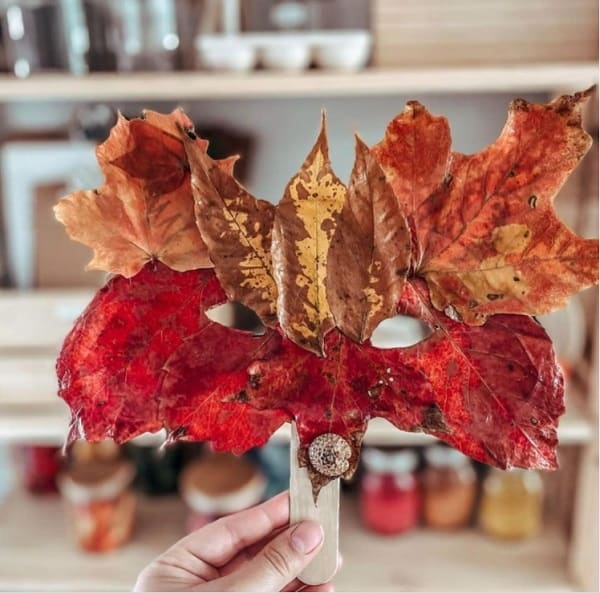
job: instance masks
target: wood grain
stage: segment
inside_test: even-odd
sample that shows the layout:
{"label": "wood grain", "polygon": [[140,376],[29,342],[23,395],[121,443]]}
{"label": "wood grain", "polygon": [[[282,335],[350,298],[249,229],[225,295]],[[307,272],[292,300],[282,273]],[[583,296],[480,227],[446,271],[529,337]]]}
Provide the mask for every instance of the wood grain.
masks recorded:
{"label": "wood grain", "polygon": [[339,545],[339,509],[340,479],[334,480],[320,490],[317,506],[314,504],[311,484],[306,469],[298,467],[297,456],[299,444],[299,440],[295,425],[292,426],[290,449],[290,521],[294,523],[304,520],[314,520],[321,524],[324,532],[324,541],[323,548],[307,568],[301,573],[299,578],[308,585],[317,585],[327,582],[332,579],[336,571]]}
{"label": "wood grain", "polygon": [[442,0],[425,0],[421,2],[398,2],[394,0],[376,0],[373,5],[372,20],[376,43],[373,61],[377,67],[416,66],[456,66],[561,61],[596,60],[598,44],[597,0],[552,0],[525,2],[518,0],[490,0],[484,3],[477,0],[457,0],[453,2]]}

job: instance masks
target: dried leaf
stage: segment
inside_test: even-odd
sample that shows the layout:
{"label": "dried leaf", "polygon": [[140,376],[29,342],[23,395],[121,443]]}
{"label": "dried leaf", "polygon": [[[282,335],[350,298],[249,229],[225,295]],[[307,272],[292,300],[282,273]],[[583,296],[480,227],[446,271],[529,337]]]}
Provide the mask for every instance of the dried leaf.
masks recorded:
{"label": "dried leaf", "polygon": [[336,329],[326,335],[327,358],[319,357],[270,330],[260,337],[212,323],[203,312],[226,299],[212,270],[177,273],[160,264],[149,264],[131,280],[115,277],[97,294],[65,341],[57,366],[61,394],[73,412],[71,439],[81,436],[93,441],[111,437],[120,442],[166,426],[171,439],[211,440],[219,448],[239,453],[261,444],[286,420],[295,418],[301,442],[300,460],[308,466],[316,492],[331,479],[313,470],[305,452],[314,438],[329,431],[344,437],[352,449],[347,476],[355,470],[363,434],[370,416],[382,416],[404,430],[430,432],[478,460],[502,467],[555,468],[556,422],[563,409],[563,385],[550,340],[541,327],[527,316],[496,316],[481,327],[471,327],[448,318],[431,307],[424,283],[405,284],[399,312],[416,316],[431,326],[433,335],[413,347],[379,350],[368,343],[356,344]]}
{"label": "dried leaf", "polygon": [[197,143],[190,140],[185,143],[192,174],[192,188],[196,204],[196,220],[203,240],[206,245],[220,281],[230,299],[242,303],[255,311],[267,327],[276,324],[277,289],[273,277],[271,251],[271,237],[275,208],[271,203],[255,198],[233,178],[230,172],[210,159]]}
{"label": "dried leaf", "polygon": [[357,138],[355,163],[350,180],[346,201],[339,217],[328,255],[327,291],[330,305],[337,327],[355,342],[362,342],[369,338],[374,330],[382,320],[393,316],[409,269],[411,250],[410,232],[395,195],[385,178],[383,171],[364,143]]}
{"label": "dried leaf", "polygon": [[[91,247],[94,251],[94,256],[87,269],[98,269],[130,277],[136,274],[147,262],[157,260],[178,271],[182,271],[211,266],[207,251],[196,228],[190,182],[189,168],[182,141],[181,125],[192,125],[180,111],[167,116],[147,112],[144,119],[127,120],[120,116],[107,141],[97,148],[98,159],[105,176],[105,184],[97,190],[77,191],[62,199],[55,208],[56,218],[64,224],[71,238]],[[205,151],[207,143],[199,140],[198,148]]]}
{"label": "dried leaf", "polygon": [[213,438],[218,446],[241,450],[262,444],[287,419],[283,412],[258,412],[247,405],[220,402],[222,394],[229,395],[243,388],[248,378],[244,367],[269,351],[269,344],[277,343],[277,333],[258,337],[224,327],[209,320],[203,312],[227,299],[211,269],[178,273],[159,263],[150,263],[133,278],[114,277],[96,296],[79,319],[65,341],[57,365],[60,395],[71,408],[73,418],[70,439],[83,438],[94,441],[110,438],[123,442],[145,432],[154,432],[166,426],[172,438]]}
{"label": "dried leaf", "polygon": [[320,358],[288,341],[283,341],[280,351],[249,366],[248,403],[260,410],[284,410],[296,420],[301,446],[299,459],[308,467],[315,493],[332,478],[317,473],[310,465],[306,451],[313,439],[329,431],[344,437],[353,450],[347,476],[353,473],[357,465],[361,441],[369,418],[379,415],[404,430],[428,432],[478,460],[501,468],[522,467],[547,469],[556,467],[557,419],[563,412],[563,383],[550,340],[541,326],[526,316],[501,315],[489,320],[483,327],[473,327],[451,320],[431,306],[424,283],[405,284],[399,313],[417,317],[429,325],[433,333],[417,345],[407,348],[378,349],[368,343],[356,344],[335,329],[326,336],[327,358]]}
{"label": "dried leaf", "polygon": [[416,317],[427,323],[433,333],[424,341],[408,348],[387,350],[391,379],[399,362],[425,378],[427,383],[407,382],[400,388],[401,375],[392,384],[390,392],[373,404],[373,415],[384,417],[401,429],[412,431],[421,430],[437,437],[477,460],[502,468],[556,469],[557,465],[556,455],[558,418],[564,413],[562,374],[557,364],[551,341],[542,326],[528,316],[498,315],[491,318],[482,326],[473,327],[450,319],[431,305],[425,283],[415,280],[406,286],[400,302],[399,313]]}
{"label": "dried leaf", "polygon": [[169,359],[165,365],[160,408],[160,415],[166,425],[170,427],[173,440],[211,441],[215,450],[232,451],[238,455],[251,448],[263,445],[268,439],[290,416],[282,410],[270,410],[258,411],[247,404],[245,388],[248,377],[246,369],[251,362],[270,356],[279,349],[281,338],[277,332],[269,332],[264,336],[254,336],[248,333],[232,329],[226,330],[220,325],[211,324],[187,340]]}
{"label": "dried leaf", "polygon": [[[570,295],[598,281],[598,241],[578,239],[556,216],[552,205],[555,194],[589,148],[591,140],[581,127],[581,107],[590,92],[561,97],[546,105],[535,105],[519,99],[512,103],[505,128],[497,141],[481,152],[470,156],[454,153],[447,163],[447,173],[441,182],[441,162],[447,155],[445,143],[430,160],[433,165],[424,170],[424,187],[435,188],[427,198],[422,192],[414,204],[413,225],[417,229],[416,272],[427,280],[434,306],[471,324],[482,324],[489,315],[499,313],[540,314],[555,310],[565,305]],[[374,150],[401,201],[405,200],[402,188],[410,186],[410,173],[405,160],[412,158],[404,145],[388,130],[386,137]],[[420,139],[415,155],[425,153],[433,118],[420,105],[417,117],[409,110],[397,118],[394,125],[401,126],[405,134]],[[438,118],[432,138],[437,140],[446,123]]]}
{"label": "dried leaf", "polygon": [[419,266],[423,256],[422,251],[431,233],[431,222],[422,212],[423,203],[442,186],[447,174],[450,161],[451,138],[448,123],[445,117],[431,115],[423,105],[416,101],[408,101],[404,111],[388,124],[384,139],[371,149],[384,170],[387,178],[398,199],[401,209],[410,222],[414,245],[413,266]]}
{"label": "dried leaf", "polygon": [[345,202],[346,188],[333,172],[329,158],[324,117],[321,130],[315,144],[298,173],[290,181],[276,210],[272,243],[272,255],[278,294],[277,310],[280,324],[288,338],[310,351],[322,354],[325,333],[335,326],[327,296],[327,265],[329,248],[335,228],[337,218]]}

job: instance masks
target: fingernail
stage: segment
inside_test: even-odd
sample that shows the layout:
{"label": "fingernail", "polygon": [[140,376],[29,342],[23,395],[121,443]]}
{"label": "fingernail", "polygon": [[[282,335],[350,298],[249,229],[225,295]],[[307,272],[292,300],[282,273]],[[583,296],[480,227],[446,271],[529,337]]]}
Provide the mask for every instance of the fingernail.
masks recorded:
{"label": "fingernail", "polygon": [[299,524],[292,532],[290,536],[292,547],[302,554],[308,554],[315,550],[323,540],[323,532],[321,527],[318,523],[311,521],[306,521]]}

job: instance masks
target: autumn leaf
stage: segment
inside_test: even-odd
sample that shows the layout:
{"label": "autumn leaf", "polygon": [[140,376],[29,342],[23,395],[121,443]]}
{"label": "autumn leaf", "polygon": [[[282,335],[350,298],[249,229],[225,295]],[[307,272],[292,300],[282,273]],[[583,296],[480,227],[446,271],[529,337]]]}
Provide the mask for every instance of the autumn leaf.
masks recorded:
{"label": "autumn leaf", "polygon": [[378,349],[368,343],[358,344],[334,329],[325,337],[327,358],[318,357],[287,340],[282,343],[280,351],[249,366],[249,383],[245,390],[251,405],[262,410],[282,409],[295,418],[301,444],[300,459],[308,468],[316,494],[331,478],[316,471],[307,460],[306,450],[316,437],[325,433],[334,433],[346,439],[352,451],[346,476],[353,474],[358,462],[360,445],[370,417],[381,416],[405,431],[428,432],[478,460],[501,468],[520,467],[547,469],[556,467],[557,419],[563,412],[563,383],[550,340],[541,326],[526,316],[498,315],[481,327],[472,327],[452,320],[431,306],[425,284],[416,281],[404,286],[399,313],[416,317],[431,327],[431,336],[409,348]]}
{"label": "autumn leaf", "polygon": [[450,159],[451,138],[448,123],[445,117],[431,115],[418,101],[408,101],[404,111],[388,124],[384,139],[378,144],[372,147],[372,152],[381,165],[392,188],[396,195],[402,211],[412,225],[411,230],[414,243],[414,265],[419,265],[423,256],[422,249],[428,242],[431,222],[426,216],[421,215],[423,203],[442,187],[447,176]]}
{"label": "autumn leaf", "polygon": [[476,459],[501,467],[555,468],[556,422],[563,409],[563,384],[550,341],[541,326],[526,316],[499,315],[478,328],[454,321],[432,308],[424,283],[404,284],[399,312],[420,318],[431,327],[432,335],[411,348],[377,349],[367,342],[358,345],[334,328],[325,338],[327,358],[317,356],[270,329],[261,337],[210,322],[204,311],[225,301],[225,296],[212,269],[178,273],[159,263],[150,263],[134,278],[114,277],[95,297],[66,339],[57,366],[61,394],[73,413],[71,437],[98,440],[110,437],[121,443],[142,433],[167,428],[171,440],[210,440],[220,449],[241,452],[264,443],[283,422],[294,418],[301,442],[301,461],[308,466],[316,492],[331,479],[312,468],[305,450],[316,437],[329,431],[344,437],[352,451],[346,476],[354,472],[368,418],[380,415],[404,430],[429,432]]}
{"label": "autumn leaf", "polygon": [[345,203],[339,217],[328,254],[327,293],[332,313],[337,327],[355,342],[362,342],[369,338],[381,321],[393,316],[409,269],[411,250],[410,232],[395,195],[380,167],[366,145],[357,137],[355,166],[352,172]]}
{"label": "autumn leaf", "polygon": [[200,332],[186,340],[168,360],[163,369],[165,376],[162,384],[159,413],[166,426],[170,427],[172,441],[178,440],[211,441],[214,450],[229,451],[240,454],[251,448],[265,444],[274,431],[291,418],[284,410],[268,410],[258,411],[247,404],[245,388],[248,378],[246,370],[250,363],[270,356],[279,349],[281,338],[277,332],[267,331],[266,336],[254,336],[249,333],[212,324],[205,327]]}
{"label": "autumn leaf", "polygon": [[[94,251],[94,256],[87,269],[98,269],[130,277],[136,274],[147,262],[157,260],[178,271],[184,271],[211,266],[207,251],[196,227],[188,164],[182,141],[182,125],[192,126],[182,112],[177,111],[168,116],[146,112],[145,119],[126,120],[121,114],[107,141],[98,147],[97,156],[105,177],[105,184],[97,190],[76,191],[60,200],[55,209],[56,218],[64,224],[71,238],[91,247]],[[198,150],[206,150],[207,142],[198,140]]]}
{"label": "autumn leaf", "polygon": [[556,451],[558,418],[564,413],[564,391],[563,378],[550,339],[541,325],[525,315],[495,315],[482,326],[470,326],[452,320],[432,306],[425,283],[415,280],[406,285],[397,312],[421,319],[433,332],[427,339],[408,348],[386,350],[392,378],[399,361],[414,371],[427,377],[428,387],[423,390],[408,383],[398,390],[399,381],[391,383],[392,393],[373,402],[373,415],[384,417],[401,429],[410,431],[421,430],[437,437],[477,460],[504,469],[515,467],[534,469],[557,469]]}
{"label": "autumn leaf", "polygon": [[212,270],[203,270],[178,273],[159,263],[149,263],[132,279],[115,277],[100,291],[77,321],[64,343],[57,365],[60,395],[72,409],[72,424],[69,440],[84,438],[94,441],[110,438],[123,442],[145,432],[153,432],[165,427],[173,440],[195,438],[214,439],[218,447],[239,451],[263,444],[287,418],[284,412],[259,412],[242,403],[220,403],[223,396],[241,391],[247,380],[246,367],[250,362],[270,353],[270,344],[278,345],[279,335],[272,332],[260,337],[228,328],[209,320],[204,311],[227,300]]}
{"label": "autumn leaf", "polygon": [[334,233],[337,218],[345,202],[346,188],[333,172],[329,158],[324,116],[321,131],[314,146],[299,171],[288,184],[283,197],[276,209],[272,237],[272,254],[275,279],[278,291],[277,311],[281,327],[289,339],[315,353],[322,354],[325,333],[335,326],[327,295],[327,267],[329,247]]}
{"label": "autumn leaf", "polygon": [[205,150],[190,138],[184,143],[192,174],[191,182],[195,202],[197,224],[219,279],[230,300],[239,301],[256,312],[266,326],[277,324],[277,288],[274,281],[271,251],[271,238],[275,207],[268,202],[256,199],[234,179],[231,173],[207,156]]}
{"label": "autumn leaf", "polygon": [[[570,173],[590,147],[591,140],[581,127],[581,108],[590,91],[558,98],[550,103],[539,105],[516,99],[511,105],[507,123],[498,140],[480,153],[468,156],[457,153],[448,154],[446,119],[431,117],[420,104],[412,103],[390,125],[383,141],[373,149],[402,205],[411,204],[406,212],[416,232],[415,271],[427,280],[435,307],[470,324],[482,324],[489,315],[500,313],[541,314],[555,310],[565,305],[570,295],[598,281],[598,241],[578,238],[557,218],[552,205],[554,197]],[[416,185],[423,189],[415,195],[412,188]]]}

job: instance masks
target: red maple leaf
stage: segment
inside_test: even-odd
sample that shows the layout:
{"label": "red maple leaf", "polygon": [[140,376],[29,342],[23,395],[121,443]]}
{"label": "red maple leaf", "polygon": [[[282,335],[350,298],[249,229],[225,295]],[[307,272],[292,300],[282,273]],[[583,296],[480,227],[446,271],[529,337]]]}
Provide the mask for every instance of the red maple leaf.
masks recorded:
{"label": "red maple leaf", "polygon": [[[201,270],[179,273],[156,262],[147,264],[134,278],[114,277],[103,287],[79,318],[64,343],[57,366],[59,393],[72,409],[72,423],[69,439],[82,438],[94,441],[110,438],[123,442],[141,434],[166,428],[172,437],[198,440],[211,439],[221,448],[240,452],[265,443],[269,437],[288,417],[282,412],[258,413],[249,405],[223,403],[224,397],[242,389],[248,380],[244,368],[279,340],[279,335],[271,333],[260,336],[227,328],[210,320],[204,311],[227,301],[213,270]],[[232,430],[221,437],[218,429],[225,426]]]}
{"label": "red maple leaf", "polygon": [[[524,316],[498,315],[479,328],[453,321],[430,306],[425,284],[406,285],[400,301],[399,313],[419,318],[433,331],[427,339],[409,348],[378,349],[367,343],[357,344],[335,329],[326,336],[327,358],[318,357],[270,329],[261,337],[210,321],[204,312],[226,300],[212,269],[178,273],[161,264],[149,264],[133,278],[114,277],[95,297],[66,339],[58,365],[61,395],[73,410],[72,438],[99,440],[110,437],[121,443],[145,432],[166,428],[171,439],[211,440],[217,449],[241,452],[263,444],[282,423],[295,417],[302,444],[302,462],[307,465],[306,446],[322,433],[340,434],[353,446],[346,475],[351,475],[356,467],[360,445],[370,417],[382,416],[403,430],[431,433],[476,459],[501,467],[556,468],[556,422],[563,410],[563,385],[549,338],[538,323]],[[330,479],[311,471],[316,491]]]}

